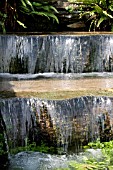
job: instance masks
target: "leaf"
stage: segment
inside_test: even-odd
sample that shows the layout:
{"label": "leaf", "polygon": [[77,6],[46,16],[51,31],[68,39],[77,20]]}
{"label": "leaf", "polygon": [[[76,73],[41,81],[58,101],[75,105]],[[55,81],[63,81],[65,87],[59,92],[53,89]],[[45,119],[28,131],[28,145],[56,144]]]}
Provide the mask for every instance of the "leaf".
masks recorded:
{"label": "leaf", "polygon": [[89,29],[90,32],[93,24],[94,25],[94,29],[93,29],[95,32],[95,26],[97,21],[96,21],[94,18],[91,22]]}
{"label": "leaf", "polygon": [[90,11],[88,11],[86,12],[80,13],[79,17],[80,15],[80,19],[81,18],[86,15],[90,14]]}
{"label": "leaf", "polygon": [[43,11],[45,12],[40,12],[34,11],[29,14],[34,14],[44,16],[48,18],[48,19],[53,18],[55,20],[56,20],[57,23],[59,23],[59,22],[58,18],[53,14],[48,12]]}
{"label": "leaf", "polygon": [[54,12],[55,11],[57,13],[59,13],[55,7],[51,6],[49,6],[51,10],[52,8]]}
{"label": "leaf", "polygon": [[[49,3],[41,3],[35,2],[31,3],[30,0],[24,0],[24,1],[27,5],[21,6],[21,12],[26,13],[28,15],[39,15],[47,17],[48,19],[53,18],[58,24],[59,22],[59,21],[57,17],[57,16],[54,15],[54,12],[58,13],[57,9],[54,7],[50,5],[47,4]],[[30,6],[27,6],[28,4]],[[34,9],[35,6],[35,11]],[[32,8],[29,8],[30,7]]]}
{"label": "leaf", "polygon": [[2,23],[0,20],[0,25],[2,29],[4,35],[6,32],[5,25],[3,21]]}
{"label": "leaf", "polygon": [[105,9],[107,6],[106,0],[101,0],[100,3],[100,5],[104,7]]}
{"label": "leaf", "polygon": [[104,14],[110,18],[113,19],[113,16],[107,13],[107,11],[103,11],[103,15]]}
{"label": "leaf", "polygon": [[30,6],[32,7],[32,5],[30,1],[29,0],[25,0],[25,3]]}
{"label": "leaf", "polygon": [[25,4],[24,0],[21,0],[22,5],[25,7],[26,7],[26,2]]}
{"label": "leaf", "polygon": [[57,17],[53,14],[51,13],[47,13],[48,16],[56,20],[57,23],[59,23],[59,21]]}
{"label": "leaf", "polygon": [[99,27],[101,23],[105,20],[106,20],[106,16],[105,18],[104,16],[100,18],[97,24],[97,27]]}
{"label": "leaf", "polygon": [[37,7],[43,6],[42,5],[42,4],[37,2],[33,2],[33,5]]}
{"label": "leaf", "polygon": [[97,12],[99,14],[103,13],[103,9],[99,6],[98,6],[96,3],[94,7],[96,13]]}
{"label": "leaf", "polygon": [[29,8],[22,6],[20,10],[21,12],[26,13],[27,13],[27,14],[31,12]]}
{"label": "leaf", "polygon": [[3,13],[0,12],[0,17],[7,18],[7,14]]}
{"label": "leaf", "polygon": [[113,5],[110,5],[109,8],[112,12],[113,10]]}
{"label": "leaf", "polygon": [[49,6],[43,6],[43,8],[44,10],[49,12],[50,10]]}
{"label": "leaf", "polygon": [[95,10],[93,10],[90,12],[90,16],[95,16]]}
{"label": "leaf", "polygon": [[29,14],[33,15],[31,14],[35,15],[33,14],[38,15],[39,15],[47,17],[49,19],[48,15],[44,12],[41,12],[33,11]]}
{"label": "leaf", "polygon": [[[31,7],[32,10],[34,10],[32,3],[29,0],[20,0],[23,1],[25,5],[24,5],[24,7],[27,7],[28,4]],[[26,5],[27,4],[27,5]]]}
{"label": "leaf", "polygon": [[16,20],[18,24],[25,28],[28,28],[23,24],[25,23],[20,22],[22,21]]}

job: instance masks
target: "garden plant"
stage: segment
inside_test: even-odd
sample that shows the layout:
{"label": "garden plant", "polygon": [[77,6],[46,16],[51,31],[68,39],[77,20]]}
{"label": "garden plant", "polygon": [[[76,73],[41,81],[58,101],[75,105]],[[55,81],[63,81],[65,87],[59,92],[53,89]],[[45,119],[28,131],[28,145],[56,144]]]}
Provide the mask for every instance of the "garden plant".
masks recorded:
{"label": "garden plant", "polygon": [[[58,23],[59,22],[57,16],[54,14],[58,13],[57,9],[51,5],[52,4],[46,1],[34,0],[17,0],[19,1],[11,0],[4,0],[0,1],[0,30],[2,30],[4,34],[9,26],[11,27],[11,31],[16,30],[18,26],[17,25],[21,26],[25,28],[26,28],[26,26],[24,22],[26,15],[34,17],[39,16],[47,17],[48,19],[52,18],[54,20]],[[21,19],[21,18],[23,18],[22,22]]]}

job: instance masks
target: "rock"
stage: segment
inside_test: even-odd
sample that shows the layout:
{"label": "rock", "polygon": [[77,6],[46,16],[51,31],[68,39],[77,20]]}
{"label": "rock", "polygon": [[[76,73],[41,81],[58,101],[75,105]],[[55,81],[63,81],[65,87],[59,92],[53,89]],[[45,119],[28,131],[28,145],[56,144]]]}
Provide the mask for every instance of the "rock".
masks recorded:
{"label": "rock", "polygon": [[85,28],[85,24],[81,21],[79,22],[78,22],[71,24],[67,25],[68,28],[74,28],[72,29],[81,28]]}

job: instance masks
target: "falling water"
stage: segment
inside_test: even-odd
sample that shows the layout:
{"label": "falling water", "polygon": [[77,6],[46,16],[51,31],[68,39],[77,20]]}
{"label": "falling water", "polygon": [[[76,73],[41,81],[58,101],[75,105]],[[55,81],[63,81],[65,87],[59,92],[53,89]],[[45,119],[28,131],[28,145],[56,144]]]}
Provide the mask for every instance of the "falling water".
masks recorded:
{"label": "falling water", "polygon": [[82,36],[78,35],[36,35],[19,36],[15,35],[0,35],[0,72],[3,73],[32,73],[30,74],[39,73],[51,72],[60,73],[73,73],[94,72],[113,71],[113,35],[86,35]]}
{"label": "falling water", "polygon": [[[3,131],[2,135],[4,135],[8,145],[9,151],[20,146],[28,146],[28,140],[31,144],[34,142],[38,145],[42,142],[46,143],[49,147],[52,146],[56,147],[62,153],[77,153],[82,150],[82,146],[91,141],[95,141],[98,137],[102,141],[107,141],[113,138],[113,116],[112,112],[113,108],[113,97],[101,97],[87,96],[83,97],[65,100],[50,100],[34,98],[20,98],[0,99],[0,114],[3,127]],[[31,78],[50,77],[49,73],[51,73],[53,77],[59,77],[61,72],[65,78],[68,74],[69,78],[75,76],[74,73],[82,73],[101,72],[113,72],[113,35],[42,35],[5,35],[0,35],[0,71],[2,80],[5,74],[5,79],[11,77],[17,80],[20,79],[29,79],[29,75]],[[24,157],[24,164],[28,160],[26,169],[32,169],[32,162],[38,159],[38,163],[42,168],[43,161],[47,162],[53,157],[47,155],[46,156],[40,153],[31,153],[25,152],[23,153],[18,153],[14,159],[9,159],[13,162],[18,164],[18,160],[20,160],[21,165],[24,166],[22,161]],[[61,156],[57,163],[62,161]],[[66,159],[63,158],[63,164]],[[37,161],[36,163],[36,170],[37,168]],[[7,73],[13,73],[10,75]],[[54,157],[52,160],[57,158]]]}
{"label": "falling water", "polygon": [[[0,102],[1,108],[1,112],[6,128],[6,132],[10,149],[19,146],[25,146],[25,142],[26,138],[30,138],[32,142],[40,143],[41,137],[43,137],[44,142],[52,143],[53,145],[57,143],[57,147],[62,147],[63,152],[67,152],[73,148],[73,152],[77,152],[81,150],[81,146],[88,143],[89,141],[93,141],[97,139],[97,138],[109,140],[113,131],[113,116],[112,112],[113,108],[113,98],[103,97],[94,97],[89,96],[87,97],[82,97],[73,99],[65,100],[42,100],[35,98],[30,99],[28,98],[23,98],[1,99]],[[106,125],[108,130],[106,133]],[[105,123],[108,122],[108,124]]]}

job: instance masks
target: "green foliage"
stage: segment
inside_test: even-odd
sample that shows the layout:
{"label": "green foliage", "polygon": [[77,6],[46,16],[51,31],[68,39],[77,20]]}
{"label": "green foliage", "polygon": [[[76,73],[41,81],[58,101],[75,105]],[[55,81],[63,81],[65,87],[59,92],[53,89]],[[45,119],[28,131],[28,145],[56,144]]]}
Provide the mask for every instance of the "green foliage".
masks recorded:
{"label": "green foliage", "polygon": [[103,164],[105,167],[105,164],[109,164],[108,165],[113,167],[113,140],[108,142],[102,142],[102,144],[99,140],[96,142],[92,142],[88,144],[89,145],[84,148],[91,148],[98,149],[96,148],[102,149],[102,152],[105,158]]}
{"label": "green foliage", "polygon": [[39,15],[47,17],[48,19],[52,18],[54,20],[58,23],[59,23],[58,19],[55,15],[54,13],[58,13],[58,12],[55,7],[54,7],[50,5],[46,2],[36,2],[38,1],[34,2],[33,0],[33,2],[29,0],[20,0],[21,2],[21,4],[20,9],[22,13],[26,13],[25,14],[34,16],[35,15]]}
{"label": "green foliage", "polygon": [[69,13],[73,13],[74,11],[74,7],[70,5],[65,8]]}
{"label": "green foliage", "polygon": [[0,29],[4,32],[2,33],[6,33],[6,26],[7,28],[9,23],[10,25],[10,26],[13,30],[16,24],[17,23],[24,28],[27,28],[21,20],[19,20],[19,15],[23,15],[24,13],[24,17],[27,13],[27,15],[35,17],[36,15],[43,16],[47,17],[48,19],[52,18],[54,20],[58,23],[59,23],[58,19],[56,15],[56,13],[58,13],[57,9],[48,2],[38,0],[31,1],[33,0],[23,0],[13,1],[15,0],[11,1],[0,2]]}
{"label": "green foliage", "polygon": [[26,28],[22,22],[18,20],[18,14],[17,10],[18,11],[17,9],[18,3],[16,4],[14,0],[12,1],[4,1],[6,2],[2,1],[2,3],[0,0],[0,31],[1,29],[3,33],[6,33],[6,27],[10,26],[10,27],[14,28],[15,26],[16,21],[17,23],[25,28]]}
{"label": "green foliage", "polygon": [[45,143],[42,142],[40,146],[37,146],[35,142],[34,142],[30,144],[29,145],[29,141],[26,146],[21,147],[17,147],[10,150],[11,154],[15,154],[22,151],[31,151],[38,152],[47,153],[51,153],[51,154],[55,153],[55,148],[51,146],[52,147],[48,147]]}
{"label": "green foliage", "polygon": [[5,25],[5,21],[7,17],[8,16],[4,13],[0,12],[0,27],[3,31],[3,33],[6,33]]}
{"label": "green foliage", "polygon": [[85,149],[92,148],[97,149],[101,149],[101,150],[103,154],[102,158],[98,160],[97,158],[92,156],[90,157],[84,156],[83,160],[79,162],[73,160],[68,162],[68,168],[58,168],[54,170],[72,170],[70,169],[77,170],[113,170],[113,141],[105,142],[101,143],[98,139],[98,141],[89,143],[88,146],[85,146]]}
{"label": "green foliage", "polygon": [[86,149],[90,148],[97,149],[113,149],[113,140],[112,140],[108,142],[100,142],[99,138],[96,142],[92,142],[88,143],[88,145],[83,147]]}
{"label": "green foliage", "polygon": [[80,18],[84,18],[82,17],[86,16],[87,20],[90,24],[89,27],[89,31],[94,30],[92,31],[101,30],[101,25],[102,27],[102,29],[107,30],[105,29],[110,29],[112,32],[113,26],[113,1],[107,0],[92,0],[88,5],[88,7],[86,3],[86,7],[87,7],[85,11],[83,10],[85,9],[82,10],[80,14]]}

